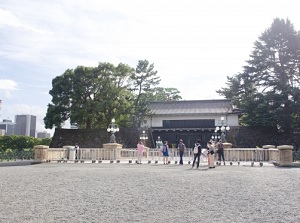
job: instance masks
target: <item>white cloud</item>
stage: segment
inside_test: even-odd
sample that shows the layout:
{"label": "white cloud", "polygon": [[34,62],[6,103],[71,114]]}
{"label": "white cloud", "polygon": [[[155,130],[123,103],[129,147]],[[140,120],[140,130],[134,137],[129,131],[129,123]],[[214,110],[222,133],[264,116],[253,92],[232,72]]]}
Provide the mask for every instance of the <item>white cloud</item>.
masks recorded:
{"label": "white cloud", "polygon": [[12,91],[14,90],[18,90],[18,85],[15,81],[6,79],[0,79],[0,90],[8,90]]}
{"label": "white cloud", "polygon": [[18,18],[18,16],[17,16],[10,11],[6,10],[0,8],[0,19],[1,17],[0,23],[0,27],[6,26],[10,26],[15,27],[22,28],[28,31],[33,31],[38,33],[42,33],[49,34],[49,33],[47,30],[43,29],[39,29],[34,27]]}

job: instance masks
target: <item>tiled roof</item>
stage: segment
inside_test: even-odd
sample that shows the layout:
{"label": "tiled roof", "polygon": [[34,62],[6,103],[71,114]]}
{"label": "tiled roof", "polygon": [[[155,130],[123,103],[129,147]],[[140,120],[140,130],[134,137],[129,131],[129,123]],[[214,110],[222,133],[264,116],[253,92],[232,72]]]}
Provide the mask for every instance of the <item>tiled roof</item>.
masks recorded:
{"label": "tiled roof", "polygon": [[233,110],[232,103],[231,105],[231,100],[227,99],[217,99],[215,100],[193,100],[179,101],[157,102],[152,102],[150,105],[151,110],[154,114],[159,115],[182,114],[180,115],[205,114],[220,114],[231,113]]}

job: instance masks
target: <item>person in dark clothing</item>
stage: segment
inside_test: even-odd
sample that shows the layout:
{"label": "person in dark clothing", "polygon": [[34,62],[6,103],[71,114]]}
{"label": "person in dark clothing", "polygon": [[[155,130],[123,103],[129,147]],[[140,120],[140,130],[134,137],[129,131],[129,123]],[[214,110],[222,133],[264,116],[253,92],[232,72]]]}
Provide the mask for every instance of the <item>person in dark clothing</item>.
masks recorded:
{"label": "person in dark clothing", "polygon": [[186,148],[185,144],[184,144],[182,139],[179,140],[178,148],[180,157],[180,161],[179,164],[182,165],[183,165],[183,155]]}
{"label": "person in dark clothing", "polygon": [[79,153],[79,147],[78,143],[76,143],[74,148],[75,150],[75,159],[78,160],[80,158]]}
{"label": "person in dark clothing", "polygon": [[200,157],[202,152],[201,141],[199,138],[197,141],[197,143],[195,143],[193,150],[194,154],[194,158],[192,166],[193,169],[194,166],[197,159],[197,168],[199,168],[200,162]]}
{"label": "person in dark clothing", "polygon": [[217,150],[219,161],[219,165],[221,165],[221,159],[223,160],[224,166],[225,164],[224,151],[224,147],[222,141],[223,140],[219,140],[219,142],[217,146],[218,150]]}

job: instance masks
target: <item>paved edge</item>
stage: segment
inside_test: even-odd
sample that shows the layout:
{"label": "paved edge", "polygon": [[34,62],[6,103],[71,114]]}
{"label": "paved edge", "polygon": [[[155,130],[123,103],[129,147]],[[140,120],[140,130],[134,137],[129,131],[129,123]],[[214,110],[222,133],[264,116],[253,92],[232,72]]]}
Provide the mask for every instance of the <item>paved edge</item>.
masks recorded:
{"label": "paved edge", "polygon": [[[30,160],[24,160],[22,161],[12,161],[0,162],[0,167],[11,166],[22,166],[31,165],[47,163],[47,162],[38,161]],[[300,168],[300,162],[294,162],[293,165],[285,166],[278,165],[277,163],[270,163],[267,165],[262,165],[265,166],[272,166],[282,168]],[[251,162],[249,162],[249,165],[248,164],[247,162],[247,165],[241,163],[241,166],[246,166],[251,166]],[[125,164],[125,162],[121,162],[124,164]],[[111,163],[111,162],[108,161],[108,163]],[[87,163],[91,163],[89,162],[84,162]],[[113,163],[117,163],[118,162],[113,162]],[[175,165],[179,165],[177,164],[172,164]],[[184,164],[187,165],[191,165],[189,164]],[[133,162],[132,164],[134,164]],[[265,164],[264,162],[263,164]],[[229,164],[228,166],[230,166]]]}
{"label": "paved edge", "polygon": [[33,161],[30,160],[26,161],[12,161],[4,162],[0,162],[0,167],[11,166],[22,166],[31,165],[40,164],[43,162],[39,161]]}

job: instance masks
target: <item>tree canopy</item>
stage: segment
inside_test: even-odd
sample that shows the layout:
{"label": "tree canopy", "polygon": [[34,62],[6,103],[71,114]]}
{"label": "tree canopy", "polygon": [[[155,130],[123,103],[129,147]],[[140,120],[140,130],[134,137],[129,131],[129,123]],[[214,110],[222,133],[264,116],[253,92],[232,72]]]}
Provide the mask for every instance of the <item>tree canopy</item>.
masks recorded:
{"label": "tree canopy", "polygon": [[68,120],[72,123],[76,123],[79,128],[106,128],[113,118],[115,118],[120,127],[132,126],[141,123],[146,115],[150,115],[148,107],[150,101],[178,100],[181,99],[178,89],[172,88],[166,88],[158,87],[161,80],[154,68],[154,64],[150,64],[147,60],[139,60],[136,69],[121,63],[116,66],[110,63],[101,63],[96,67],[89,67],[79,66],[74,69],[68,69],[61,75],[54,78],[52,82],[52,88],[49,92],[52,97],[52,103],[48,103],[48,108],[46,116],[44,120],[46,128],[61,127],[64,122]]}
{"label": "tree canopy", "polygon": [[299,127],[300,97],[300,34],[294,28],[291,22],[287,18],[286,20],[275,18],[270,28],[265,30],[254,43],[254,49],[251,54],[246,66],[244,66],[243,71],[231,77],[227,77],[227,86],[216,92],[232,100],[234,105],[245,111],[240,120],[242,125],[259,126],[273,126],[282,131],[288,131],[293,129]]}

